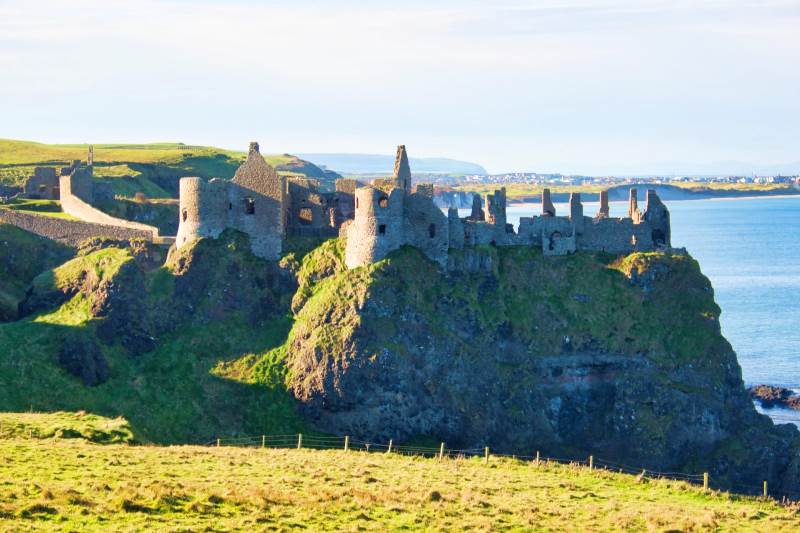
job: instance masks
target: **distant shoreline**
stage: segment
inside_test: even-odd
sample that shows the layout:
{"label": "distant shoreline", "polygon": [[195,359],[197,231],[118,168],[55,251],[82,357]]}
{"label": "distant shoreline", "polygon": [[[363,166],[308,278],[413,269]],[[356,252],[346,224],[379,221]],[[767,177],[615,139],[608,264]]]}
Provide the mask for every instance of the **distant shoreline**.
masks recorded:
{"label": "distant shoreline", "polygon": [[[796,198],[800,197],[800,190],[796,193],[792,194],[752,195],[753,196],[705,196],[693,198],[677,198],[664,200],[665,202],[688,201],[733,201],[742,200],[765,199],[777,199]],[[541,205],[539,201],[534,202],[530,201],[515,201],[509,198],[508,205],[519,206],[536,206]],[[624,203],[628,201],[620,199],[618,200],[610,200],[610,203]],[[589,200],[585,203],[598,203],[598,200]],[[567,201],[554,201],[554,203],[562,204],[567,203]]]}

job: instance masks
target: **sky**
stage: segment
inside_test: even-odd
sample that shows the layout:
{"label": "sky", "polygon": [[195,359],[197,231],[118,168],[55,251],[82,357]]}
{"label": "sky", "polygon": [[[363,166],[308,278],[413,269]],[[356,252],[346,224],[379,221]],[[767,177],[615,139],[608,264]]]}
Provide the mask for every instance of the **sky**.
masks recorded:
{"label": "sky", "polygon": [[412,157],[453,157],[482,164],[491,172],[530,171],[591,174],[674,173],[765,165],[800,166],[800,0],[660,1],[545,0],[531,1],[346,1],[74,0],[70,1],[0,0],[0,137],[51,142],[130,142],[175,141],[246,150],[248,140],[259,140],[263,153],[342,152],[394,154],[396,144],[406,144]]}

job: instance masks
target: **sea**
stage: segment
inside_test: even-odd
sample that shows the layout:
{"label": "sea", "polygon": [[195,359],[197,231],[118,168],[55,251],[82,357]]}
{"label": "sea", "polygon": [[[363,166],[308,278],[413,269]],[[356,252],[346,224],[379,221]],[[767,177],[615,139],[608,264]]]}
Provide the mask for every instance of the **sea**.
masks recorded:
{"label": "sea", "polygon": [[[702,272],[712,281],[716,301],[722,310],[721,319],[722,332],[736,351],[746,386],[765,383],[800,390],[800,196],[665,201],[670,211],[672,227],[672,246],[685,248],[699,262]],[[518,227],[519,217],[540,214],[539,204],[512,204],[507,209],[508,221]],[[776,423],[794,423],[800,426],[800,412],[779,408],[764,410],[756,403],[758,410],[771,416]],[[628,202],[610,202],[611,216],[625,216]],[[587,215],[597,212],[598,203],[585,202],[584,211]],[[556,204],[557,213],[568,213],[567,204]]]}

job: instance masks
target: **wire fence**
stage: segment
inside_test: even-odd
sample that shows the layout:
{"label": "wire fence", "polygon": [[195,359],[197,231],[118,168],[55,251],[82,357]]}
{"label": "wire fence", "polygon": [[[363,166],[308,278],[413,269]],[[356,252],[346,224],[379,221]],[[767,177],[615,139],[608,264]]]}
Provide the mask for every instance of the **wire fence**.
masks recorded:
{"label": "wire fence", "polygon": [[[711,490],[711,481],[709,473],[693,473],[662,471],[629,465],[592,456],[585,458],[544,456],[537,451],[530,455],[507,454],[490,452],[488,447],[463,449],[447,448],[443,442],[437,447],[398,445],[391,440],[387,443],[373,442],[336,436],[297,434],[284,434],[241,437],[221,438],[204,443],[207,446],[229,446],[258,448],[332,450],[357,451],[371,453],[389,453],[430,458],[453,459],[481,457],[487,464],[491,458],[503,458],[538,464],[556,463],[578,467],[637,476],[641,479],[664,479],[680,481],[699,486],[706,490]],[[800,498],[800,492],[778,488],[771,489],[765,480],[762,485],[740,484],[726,484],[724,489],[732,493],[769,498],[780,503],[796,505]]]}

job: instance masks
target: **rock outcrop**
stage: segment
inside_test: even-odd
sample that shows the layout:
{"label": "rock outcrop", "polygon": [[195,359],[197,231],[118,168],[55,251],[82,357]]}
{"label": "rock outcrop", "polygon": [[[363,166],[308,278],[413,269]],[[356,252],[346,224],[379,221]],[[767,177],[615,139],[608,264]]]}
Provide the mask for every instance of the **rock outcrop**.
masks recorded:
{"label": "rock outcrop", "polygon": [[[798,431],[792,426],[774,426],[767,417],[757,414],[745,389],[734,351],[721,334],[712,288],[694,260],[684,253],[640,253],[612,261],[609,255],[586,253],[552,259],[529,247],[490,248],[469,251],[489,267],[445,273],[415,249],[404,248],[373,265],[335,273],[310,285],[301,281],[306,297],[295,305],[296,320],[287,345],[292,389],[308,419],[322,430],[378,441],[407,441],[422,435],[442,440],[455,449],[489,446],[499,452],[530,454],[537,450],[553,456],[584,458],[590,454],[609,460],[658,470],[709,471],[717,484],[741,490],[756,490],[764,478],[776,489],[798,490]],[[330,272],[331,261],[321,261]],[[313,251],[306,263],[315,263]]]}

